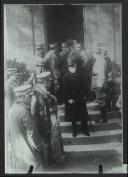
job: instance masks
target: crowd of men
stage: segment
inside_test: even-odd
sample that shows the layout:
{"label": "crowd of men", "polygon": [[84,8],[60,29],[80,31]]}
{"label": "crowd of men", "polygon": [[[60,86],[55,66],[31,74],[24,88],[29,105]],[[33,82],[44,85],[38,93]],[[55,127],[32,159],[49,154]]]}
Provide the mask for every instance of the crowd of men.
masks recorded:
{"label": "crowd of men", "polygon": [[57,47],[56,43],[50,45],[50,49],[46,55],[42,52],[41,56],[39,50],[43,51],[43,46],[38,46],[38,54],[35,58],[37,64],[40,68],[42,70],[50,71],[52,75],[52,80],[51,93],[56,96],[59,103],[65,103],[65,120],[69,120],[72,121],[73,129],[73,136],[76,136],[78,133],[76,126],[76,121],[80,120],[85,123],[81,123],[83,128],[82,129],[85,134],[89,135],[87,124],[88,117],[86,109],[86,101],[90,99],[90,94],[94,92],[95,98],[95,102],[98,103],[101,114],[101,118],[100,123],[107,123],[107,118],[106,114],[107,108],[110,112],[112,109],[116,109],[116,102],[120,93],[120,77],[121,73],[120,69],[115,72],[110,58],[108,55],[108,50],[97,41],[94,44],[91,51],[87,51],[82,49],[82,45],[75,40],[70,39],[61,45],[62,49],[60,53],[58,53]]}
{"label": "crowd of men", "polygon": [[[35,69],[31,77],[22,85],[18,84],[18,77],[16,68],[7,68],[7,79],[5,85],[5,96],[6,132],[6,145],[8,150],[11,145],[10,152],[12,153],[7,153],[7,166],[9,163],[11,170],[17,171],[23,170],[31,164],[39,168],[39,164],[43,164],[42,167],[59,162],[65,157],[57,113],[57,105],[64,103],[65,105],[65,121],[72,121],[72,131],[73,137],[77,136],[79,132],[77,121],[81,121],[80,133],[90,136],[88,128],[88,122],[89,118],[86,104],[93,92],[93,96],[91,99],[98,104],[98,107],[101,113],[101,118],[98,123],[107,123],[107,109],[111,110],[116,108],[114,106],[120,94],[120,70],[113,71],[113,67],[112,62],[108,54],[107,48],[103,47],[98,41],[94,44],[91,51],[82,50],[82,45],[75,40],[70,39],[61,45],[62,49],[59,53],[57,43],[50,44],[50,49],[45,55],[44,44],[37,45],[37,50],[35,56]],[[9,160],[11,157],[11,163]]]}

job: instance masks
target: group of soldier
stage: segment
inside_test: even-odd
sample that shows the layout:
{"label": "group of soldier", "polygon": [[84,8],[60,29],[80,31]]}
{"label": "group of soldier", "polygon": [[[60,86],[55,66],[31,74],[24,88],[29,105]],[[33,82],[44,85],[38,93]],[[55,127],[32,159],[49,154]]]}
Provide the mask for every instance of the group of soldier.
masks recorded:
{"label": "group of soldier", "polygon": [[[50,44],[50,50],[45,54],[44,49],[46,47],[42,43],[37,46],[37,50],[35,56],[35,69],[31,77],[24,84],[19,86],[16,68],[9,68],[7,71],[7,80],[5,85],[6,111],[5,110],[6,118],[6,124],[7,144],[7,149],[11,149],[7,159],[7,165],[11,163],[11,169],[15,171],[21,170],[31,164],[37,167],[41,166],[48,166],[60,161],[65,158],[63,147],[63,145],[57,112],[57,107],[58,103],[65,103],[65,121],[72,121],[72,131],[73,137],[77,136],[79,132],[83,133],[87,136],[91,136],[88,129],[88,118],[89,118],[86,104],[89,99],[92,92],[94,93],[94,102],[96,102],[101,113],[101,118],[98,123],[107,123],[107,113],[106,115],[107,108],[111,109],[112,98],[113,94],[114,82],[113,83],[114,77],[112,71],[112,63],[108,53],[107,48],[101,46],[99,42],[95,43],[91,51],[83,50],[82,45],[75,40],[70,39],[60,45],[62,48],[60,54],[58,51],[58,47],[56,43]],[[80,132],[77,125],[77,121],[81,121]],[[120,79],[120,72],[117,72],[116,76]],[[8,160],[13,158],[13,163]]]}

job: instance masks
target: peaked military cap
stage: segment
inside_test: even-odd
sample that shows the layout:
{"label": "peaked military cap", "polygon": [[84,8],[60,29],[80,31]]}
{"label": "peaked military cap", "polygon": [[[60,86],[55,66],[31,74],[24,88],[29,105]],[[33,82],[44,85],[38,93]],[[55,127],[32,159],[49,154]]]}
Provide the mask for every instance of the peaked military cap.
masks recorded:
{"label": "peaked military cap", "polygon": [[6,70],[7,75],[16,74],[17,72],[17,68],[15,66],[14,68],[10,68]]}
{"label": "peaked military cap", "polygon": [[48,71],[44,72],[43,72],[37,75],[37,79],[39,80],[43,80],[49,78],[51,75],[52,74]]}
{"label": "peaked military cap", "polygon": [[53,49],[51,48],[56,48],[57,47],[57,43],[53,43],[49,45],[50,48]]}
{"label": "peaked military cap", "polygon": [[36,46],[37,49],[44,48],[44,46],[45,46],[43,42],[39,42]]}
{"label": "peaked military cap", "polygon": [[32,88],[33,87],[29,84],[25,85],[23,85],[15,88],[14,91],[15,95],[18,96],[23,96],[31,92]]}

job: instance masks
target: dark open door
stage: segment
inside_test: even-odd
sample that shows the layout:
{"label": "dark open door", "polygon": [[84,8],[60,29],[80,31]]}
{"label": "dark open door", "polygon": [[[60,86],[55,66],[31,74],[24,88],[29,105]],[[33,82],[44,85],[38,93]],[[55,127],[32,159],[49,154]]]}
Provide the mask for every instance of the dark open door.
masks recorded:
{"label": "dark open door", "polygon": [[83,45],[84,39],[83,20],[83,8],[82,6],[68,5],[69,6],[61,5],[57,5],[55,6],[47,6],[46,9],[46,15],[47,33],[48,43],[55,42],[57,42],[60,46],[61,42],[63,42],[70,38],[70,39],[77,40],[77,41],[82,43]]}

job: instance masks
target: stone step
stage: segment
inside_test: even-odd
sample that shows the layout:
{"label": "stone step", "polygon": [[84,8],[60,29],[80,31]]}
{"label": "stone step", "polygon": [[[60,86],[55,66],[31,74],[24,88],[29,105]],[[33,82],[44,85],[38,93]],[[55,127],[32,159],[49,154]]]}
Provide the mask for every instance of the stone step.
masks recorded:
{"label": "stone step", "polygon": [[[98,103],[92,102],[87,102],[86,106],[87,105],[88,112],[90,110],[91,111],[95,111],[99,110],[98,107]],[[58,110],[60,111],[64,111],[65,107],[65,105],[63,103],[62,105],[58,105]]]}
{"label": "stone step", "polygon": [[[100,112],[98,111],[90,111],[88,112],[90,119],[91,120],[93,120],[91,121],[96,120],[101,118]],[[120,119],[121,117],[120,112],[116,111],[117,112],[107,112],[108,121],[110,119]],[[58,112],[59,121],[61,122],[65,122],[65,113],[63,112]]]}
{"label": "stone step", "polygon": [[90,111],[88,110],[92,111],[96,111],[99,110],[98,106],[99,104],[98,103],[90,102],[88,103],[87,104],[87,110]]}
{"label": "stone step", "polygon": [[63,133],[61,134],[63,139],[63,144],[66,145],[79,145],[96,144],[108,143],[117,142],[121,142],[122,140],[122,130],[112,130],[108,131],[98,131],[94,133],[90,132],[90,136],[89,137],[83,134],[78,134],[78,136],[74,138],[72,135],[72,133]]}
{"label": "stone step", "polygon": [[117,157],[121,154],[122,154],[123,150],[123,148],[122,143],[118,142],[111,142],[109,143],[96,144],[86,145],[66,145],[64,146],[64,150],[68,155],[69,156],[78,157],[83,156],[87,157],[91,156],[93,157],[97,157],[99,158],[101,156],[105,157],[106,155],[106,157],[110,156],[114,156],[113,155]]}
{"label": "stone step", "polygon": [[[119,123],[118,124],[118,120],[116,121],[109,121],[108,123],[102,124],[95,124],[95,121],[91,121],[93,127],[95,131],[99,131],[114,130],[121,129],[121,127]],[[60,122],[60,126],[62,134],[63,133],[72,133],[72,123],[70,122]],[[92,126],[91,128],[90,122],[88,123],[89,127],[89,131],[92,131]],[[77,122],[77,123],[80,129],[80,122]]]}

